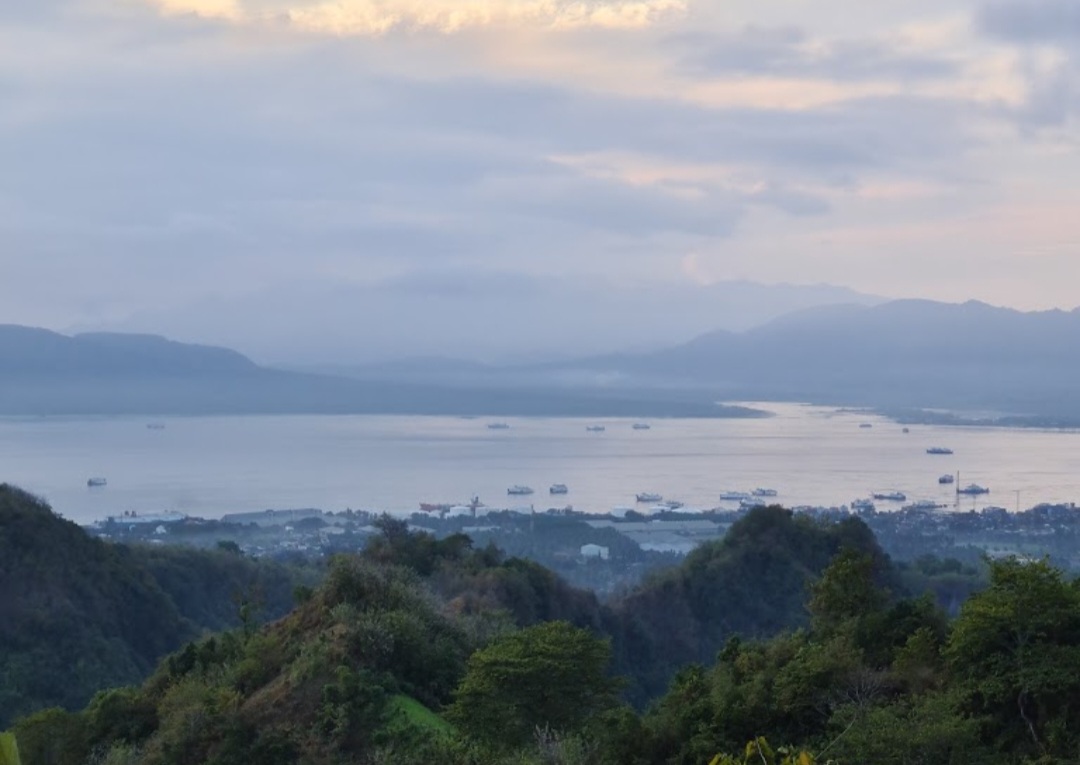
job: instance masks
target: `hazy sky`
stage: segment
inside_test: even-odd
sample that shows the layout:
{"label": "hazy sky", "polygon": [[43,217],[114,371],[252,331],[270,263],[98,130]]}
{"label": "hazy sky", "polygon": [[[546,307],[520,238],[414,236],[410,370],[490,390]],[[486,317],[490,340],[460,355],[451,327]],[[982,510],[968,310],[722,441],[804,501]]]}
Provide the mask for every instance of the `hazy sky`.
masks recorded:
{"label": "hazy sky", "polygon": [[433,273],[501,273],[632,284],[655,280],[708,283],[733,279],[839,284],[875,294],[989,302],[1031,308],[1080,305],[1080,4],[1075,0],[461,0],[0,0],[0,321],[62,326],[98,322],[326,282],[367,284]]}

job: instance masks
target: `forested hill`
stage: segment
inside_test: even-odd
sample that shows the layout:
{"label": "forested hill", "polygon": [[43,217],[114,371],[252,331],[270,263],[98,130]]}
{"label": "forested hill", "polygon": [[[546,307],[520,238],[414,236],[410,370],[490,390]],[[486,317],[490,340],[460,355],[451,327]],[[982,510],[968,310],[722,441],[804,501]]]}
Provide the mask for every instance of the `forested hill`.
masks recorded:
{"label": "forested hill", "polygon": [[641,704],[661,694],[679,668],[689,663],[708,663],[732,636],[766,637],[810,623],[805,603],[809,587],[842,549],[852,550],[872,561],[872,574],[879,585],[901,595],[905,589],[896,570],[864,522],[853,518],[837,523],[824,523],[779,507],[756,509],[732,526],[725,538],[699,547],[678,567],[655,574],[628,595],[612,604],[611,620],[616,667],[632,681],[628,696]]}
{"label": "forested hill", "polygon": [[[648,610],[637,601],[667,595],[678,609],[708,616],[713,624],[756,617],[729,613],[759,596],[765,614],[790,597],[802,628],[759,639],[731,635],[706,662],[683,666],[660,699],[641,714],[619,702],[611,658],[620,637],[575,626],[567,620],[602,618],[595,601],[564,589],[548,571],[488,549],[475,550],[463,535],[437,540],[390,519],[381,521],[383,533],[364,554],[334,558],[324,583],[303,595],[293,613],[261,630],[249,626],[201,639],[168,657],[142,686],[102,692],[80,713],[47,710],[19,721],[12,728],[24,763],[132,765],[376,765],[705,765],[850,765],[869,763],[968,765],[1064,765],[1074,763],[1080,737],[1072,723],[1080,686],[1080,588],[1044,563],[992,563],[989,588],[971,597],[952,624],[930,598],[898,598],[890,569],[856,521],[830,529],[774,508],[753,512],[728,541],[647,584],[622,606],[627,619]],[[752,563],[738,586],[726,576],[727,566]],[[753,556],[771,546],[785,554]],[[836,549],[823,571],[815,565]]]}
{"label": "forested hill", "polygon": [[82,707],[101,688],[140,682],[162,657],[207,630],[218,630],[238,624],[246,600],[251,618],[279,616],[290,607],[294,576],[278,564],[256,563],[225,552],[203,552],[181,549],[130,548],[93,539],[77,526],[56,516],[44,502],[12,486],[0,483],[0,729],[17,716],[48,706]]}
{"label": "forested hill", "polygon": [[[381,520],[382,532],[361,555],[379,566],[400,566],[421,576],[446,610],[522,627],[560,619],[611,638],[614,670],[629,680],[623,696],[639,706],[660,695],[685,663],[709,661],[731,636],[759,637],[806,625],[805,592],[838,550],[848,548],[870,556],[880,583],[900,592],[896,572],[862,522],[824,523],[777,507],[755,510],[733,526],[726,539],[700,547],[682,565],[654,575],[624,596],[602,604],[592,592],[575,589],[536,562],[506,557],[493,547],[474,551],[467,536],[442,540],[409,531],[404,521]],[[141,681],[159,658],[205,630],[235,627],[245,618],[276,618],[288,610],[298,576],[314,577],[314,568],[301,572],[266,561],[257,562],[226,551],[210,552],[160,546],[130,548],[91,539],[80,528],[55,516],[46,504],[11,486],[0,486],[0,692],[0,727],[14,716],[54,704],[75,710],[100,688]]]}

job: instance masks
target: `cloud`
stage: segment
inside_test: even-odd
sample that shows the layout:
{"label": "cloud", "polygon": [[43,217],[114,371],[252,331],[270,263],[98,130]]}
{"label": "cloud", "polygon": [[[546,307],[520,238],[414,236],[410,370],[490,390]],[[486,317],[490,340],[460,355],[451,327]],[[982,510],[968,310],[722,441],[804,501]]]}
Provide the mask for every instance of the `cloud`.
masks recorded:
{"label": "cloud", "polygon": [[523,25],[534,28],[558,30],[585,28],[631,29],[644,27],[667,15],[686,11],[685,0],[334,0],[283,5],[250,0],[151,0],[167,15],[189,14],[241,23],[282,23],[309,32],[345,36],[378,36],[397,31],[433,31],[449,34],[476,27]]}
{"label": "cloud", "polygon": [[[58,324],[172,308],[179,318],[210,295],[229,302],[255,290],[287,291],[302,278],[388,285],[403,274],[504,272],[525,280],[556,272],[571,282],[602,277],[651,285],[695,277],[803,281],[859,279],[861,288],[890,294],[911,254],[899,232],[921,230],[920,253],[958,262],[965,222],[1014,204],[1052,204],[1078,183],[1079,163],[1035,124],[1069,135],[1076,92],[1072,60],[1063,43],[1014,42],[973,23],[967,0],[791,3],[787,1],[477,0],[125,0],[15,0],[16,16],[0,12],[0,319]],[[981,291],[980,273],[944,279],[931,269],[910,280],[941,296],[1013,299]],[[1013,240],[985,238],[966,261],[1007,257]],[[1030,248],[1052,246],[1050,232],[1034,231]],[[1065,288],[1044,281],[1028,295]],[[455,288],[440,292],[450,311]]]}
{"label": "cloud", "polygon": [[720,35],[699,33],[679,36],[670,40],[669,45],[680,52],[683,64],[687,71],[698,76],[743,75],[852,82],[883,80],[912,81],[949,78],[957,75],[962,65],[958,57],[943,50],[926,50],[914,46],[911,41],[894,36],[833,40],[815,37],[803,28],[791,26],[771,27],[750,26],[734,34]]}
{"label": "cloud", "polygon": [[976,16],[977,25],[983,32],[999,39],[1017,43],[1066,42],[1071,43],[1080,41],[1080,4],[1072,0],[999,0],[980,6]]}

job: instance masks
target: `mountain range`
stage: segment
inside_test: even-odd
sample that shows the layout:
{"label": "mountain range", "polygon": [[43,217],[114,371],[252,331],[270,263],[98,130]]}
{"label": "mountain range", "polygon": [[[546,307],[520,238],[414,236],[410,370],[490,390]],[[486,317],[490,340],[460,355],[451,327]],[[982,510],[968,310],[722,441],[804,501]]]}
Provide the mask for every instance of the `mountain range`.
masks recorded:
{"label": "mountain range", "polygon": [[935,408],[1054,417],[1080,418],[1080,399],[1074,381],[1080,372],[1080,311],[1022,312],[971,301],[961,305],[904,299],[875,306],[836,305],[799,311],[743,333],[713,332],[659,352],[594,357],[558,369],[559,374],[577,373],[580,380],[587,374],[625,386],[702,388],[728,400],[795,400],[886,408]]}
{"label": "mountain range", "polygon": [[177,343],[153,336],[94,333],[70,337],[42,330],[10,326],[0,327],[0,414],[93,413],[262,413],[287,412],[590,416],[725,416],[751,413],[715,407],[713,401],[803,401],[822,404],[873,407],[889,411],[939,409],[988,413],[989,418],[1027,418],[1045,425],[1080,423],[1080,399],[1073,382],[1080,373],[1080,311],[1022,312],[975,302],[948,304],[916,299],[872,305],[841,304],[803,309],[741,332],[715,331],[661,350],[589,356],[571,361],[494,365],[436,357],[361,366],[323,367],[318,374],[261,367],[235,351]]}
{"label": "mountain range", "polygon": [[186,341],[206,342],[237,349],[261,363],[297,367],[351,367],[417,357],[443,356],[475,362],[519,364],[571,359],[612,351],[661,349],[689,339],[707,330],[742,331],[803,308],[839,303],[878,304],[885,299],[834,285],[761,284],[747,281],[727,281],[704,286],[690,281],[622,285],[606,278],[541,277],[492,272],[433,271],[364,284],[345,284],[314,280],[239,295],[143,311],[114,322],[85,323],[68,329],[68,333],[99,331],[157,334]]}
{"label": "mountain range", "polygon": [[615,396],[589,391],[544,390],[472,387],[468,389],[422,383],[359,380],[261,367],[237,352],[221,348],[178,343],[157,336],[96,333],[68,336],[41,329],[9,325],[0,326],[0,415],[193,414],[262,414],[287,413],[356,414],[532,415],[541,416],[703,417],[755,415],[752,411],[679,396],[642,396],[628,392]]}

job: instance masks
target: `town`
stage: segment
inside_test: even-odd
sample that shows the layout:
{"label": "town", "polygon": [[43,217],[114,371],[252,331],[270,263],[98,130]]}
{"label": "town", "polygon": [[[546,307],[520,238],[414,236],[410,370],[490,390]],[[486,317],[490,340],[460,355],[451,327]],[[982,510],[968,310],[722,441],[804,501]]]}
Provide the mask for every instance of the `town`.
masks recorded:
{"label": "town", "polygon": [[[587,514],[569,507],[545,509],[490,509],[474,500],[466,512],[451,512],[446,506],[412,514],[407,520],[410,528],[444,538],[458,533],[468,536],[476,547],[494,546],[507,555],[532,559],[557,572],[573,584],[604,594],[616,593],[639,582],[648,571],[675,564],[702,543],[723,538],[730,525],[751,510],[748,503],[737,509],[718,508],[702,512],[673,509],[645,514],[630,509],[620,516]],[[893,511],[880,511],[867,502],[854,507],[791,507],[791,511],[824,524],[857,516],[869,526],[886,552],[897,561],[914,560],[926,556],[977,564],[985,558],[1049,559],[1055,566],[1080,571],[1080,510],[1073,504],[1042,504],[1016,513],[994,505],[964,512],[950,512],[915,504]],[[383,513],[351,510],[334,513],[312,508],[226,514],[218,521],[172,513],[125,513],[85,527],[99,537],[128,543],[173,544],[230,549],[248,556],[282,559],[317,558],[361,549],[370,537],[381,532],[377,524]]]}

